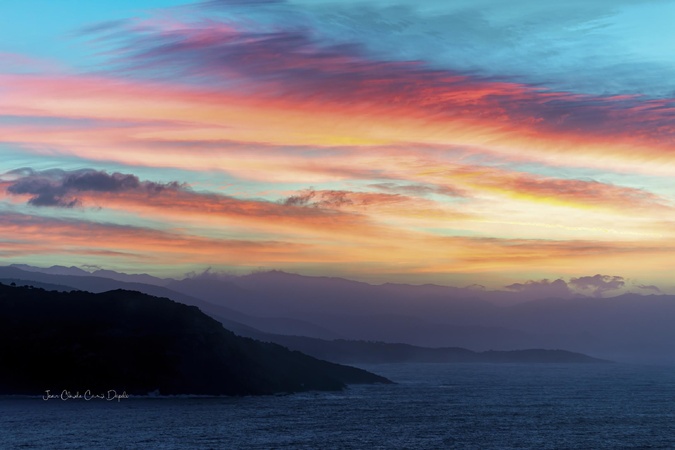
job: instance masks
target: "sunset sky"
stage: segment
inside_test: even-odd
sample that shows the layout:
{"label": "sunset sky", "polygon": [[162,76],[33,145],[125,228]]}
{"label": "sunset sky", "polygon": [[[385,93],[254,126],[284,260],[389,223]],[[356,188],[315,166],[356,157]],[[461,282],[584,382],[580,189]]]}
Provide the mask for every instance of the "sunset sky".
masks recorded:
{"label": "sunset sky", "polygon": [[372,282],[434,283],[461,286],[477,283],[493,288],[530,281],[564,279],[602,274],[623,279],[627,290],[648,293],[650,286],[675,294],[675,26],[675,0],[572,0],[563,2],[480,0],[214,0],[188,4],[183,0],[24,0],[0,3],[0,254],[4,263],[56,264],[173,276],[208,268],[235,273],[277,269],[309,275],[339,276]]}

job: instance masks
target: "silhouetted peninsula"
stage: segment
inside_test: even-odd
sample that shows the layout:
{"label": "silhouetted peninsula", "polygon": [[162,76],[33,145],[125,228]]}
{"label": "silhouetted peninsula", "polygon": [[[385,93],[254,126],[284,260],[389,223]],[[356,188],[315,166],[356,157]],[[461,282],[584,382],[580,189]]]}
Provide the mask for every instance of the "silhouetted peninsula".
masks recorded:
{"label": "silhouetted peninsula", "polygon": [[130,394],[145,394],[156,392],[162,394],[247,395],[286,393],[313,390],[339,390],[351,383],[391,383],[387,379],[363,370],[323,361],[276,345],[237,336],[195,307],[133,291],[118,290],[95,294],[80,291],[62,292],[0,284],[0,394],[18,394],[41,395],[48,389],[53,392],[90,390],[96,392],[113,389]]}

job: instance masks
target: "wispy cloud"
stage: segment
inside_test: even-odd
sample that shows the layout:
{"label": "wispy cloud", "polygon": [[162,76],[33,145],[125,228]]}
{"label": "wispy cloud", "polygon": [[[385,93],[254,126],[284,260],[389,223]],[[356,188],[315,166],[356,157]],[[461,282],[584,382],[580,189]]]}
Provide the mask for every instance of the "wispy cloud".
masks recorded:
{"label": "wispy cloud", "polygon": [[15,256],[27,257],[44,254],[59,255],[77,254],[84,255],[116,255],[116,259],[121,261],[143,259],[150,263],[162,265],[167,261],[177,261],[198,263],[207,258],[217,263],[223,263],[229,258],[242,258],[249,261],[279,262],[291,258],[301,258],[301,244],[260,240],[212,239],[178,232],[109,223],[21,214],[0,213],[0,232],[12,238],[3,240],[0,250],[15,252]]}
{"label": "wispy cloud", "polygon": [[635,96],[596,96],[549,90],[540,87],[474,76],[469,73],[432,69],[423,63],[372,59],[356,46],[327,44],[317,39],[311,31],[302,28],[286,29],[244,26],[232,22],[222,23],[204,20],[184,23],[166,28],[129,26],[120,45],[119,60],[134,73],[151,73],[171,79],[175,78],[227,88],[233,84],[265,96],[297,102],[330,102],[336,107],[355,104],[359,107],[369,103],[374,113],[379,105],[386,105],[389,116],[401,113],[431,122],[461,119],[494,128],[507,126],[514,132],[526,133],[548,138],[551,134],[561,137],[585,136],[612,140],[619,136],[625,139],[639,138],[653,142],[673,138],[672,117],[675,104],[673,99],[648,100]]}

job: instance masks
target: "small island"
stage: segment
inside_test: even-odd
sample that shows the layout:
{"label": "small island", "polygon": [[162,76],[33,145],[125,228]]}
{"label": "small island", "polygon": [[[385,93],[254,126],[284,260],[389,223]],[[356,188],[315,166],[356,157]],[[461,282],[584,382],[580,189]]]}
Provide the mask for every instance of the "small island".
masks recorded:
{"label": "small island", "polygon": [[237,336],[195,307],[133,291],[117,290],[96,294],[80,291],[65,292],[49,291],[39,288],[0,285],[0,394],[43,395],[47,389],[57,393],[63,390],[103,392],[110,390],[135,395],[154,393],[162,395],[194,394],[199,395],[258,395],[316,390],[341,390],[348,384],[371,383],[392,383],[388,379],[360,369],[320,360],[275,344]]}

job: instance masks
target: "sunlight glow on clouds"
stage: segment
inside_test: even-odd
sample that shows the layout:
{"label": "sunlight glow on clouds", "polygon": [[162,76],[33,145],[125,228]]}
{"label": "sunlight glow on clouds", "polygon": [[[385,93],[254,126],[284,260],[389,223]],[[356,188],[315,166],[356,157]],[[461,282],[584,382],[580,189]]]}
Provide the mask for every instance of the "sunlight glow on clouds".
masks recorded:
{"label": "sunlight glow on clouds", "polygon": [[[675,68],[662,51],[640,45],[656,38],[644,29],[645,18],[673,8],[672,2],[589,2],[572,8],[522,0],[505,9],[501,2],[400,2],[210,1],[183,6],[155,1],[133,7],[83,12],[69,44],[81,49],[69,58],[35,47],[0,46],[0,227],[3,231],[0,252],[8,261],[88,264],[166,274],[201,266],[285,269],[366,279],[445,282],[447,275],[486,285],[495,274],[514,283],[535,278],[582,280],[600,272],[639,279],[643,286],[666,286],[675,219],[675,191],[657,182],[675,175],[675,88],[667,87]],[[32,40],[51,40],[50,31],[29,27]],[[625,11],[641,11],[633,21]]]}

